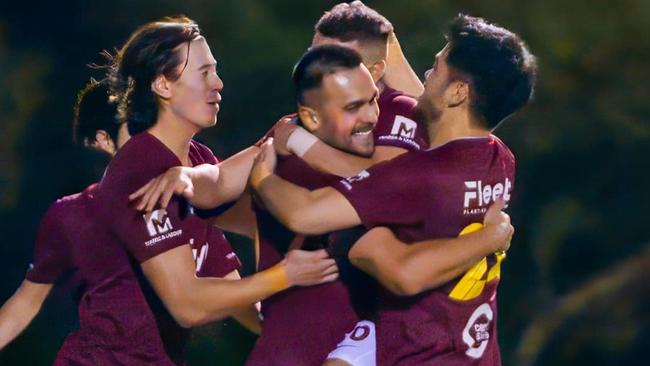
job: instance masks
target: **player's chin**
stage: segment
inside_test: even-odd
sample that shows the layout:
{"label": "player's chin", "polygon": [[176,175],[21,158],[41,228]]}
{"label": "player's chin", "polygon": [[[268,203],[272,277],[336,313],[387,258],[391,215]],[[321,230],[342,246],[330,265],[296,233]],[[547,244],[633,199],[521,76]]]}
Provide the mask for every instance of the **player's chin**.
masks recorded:
{"label": "player's chin", "polygon": [[370,139],[365,139],[361,141],[357,140],[358,141],[353,141],[351,150],[355,154],[365,158],[370,158],[373,154],[375,149],[374,140],[371,135]]}

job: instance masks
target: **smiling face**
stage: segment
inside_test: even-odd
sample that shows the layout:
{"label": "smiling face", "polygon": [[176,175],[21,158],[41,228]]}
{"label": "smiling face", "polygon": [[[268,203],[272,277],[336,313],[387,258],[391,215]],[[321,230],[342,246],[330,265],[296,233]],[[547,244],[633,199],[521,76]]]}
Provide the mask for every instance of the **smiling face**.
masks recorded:
{"label": "smiling face", "polygon": [[322,140],[330,145],[347,152],[366,157],[372,156],[374,149],[374,139],[372,131],[377,122],[379,111],[377,103],[378,91],[367,68],[360,64],[357,68],[341,69],[335,72],[324,76],[321,87],[310,91],[305,94],[305,102],[313,107],[316,124],[316,128],[312,132]]}
{"label": "smiling face", "polygon": [[188,54],[187,44],[181,45],[177,51],[182,57],[178,67],[183,70],[179,78],[169,83],[170,97],[165,101],[170,111],[179,118],[188,122],[198,131],[216,124],[221,98],[220,92],[224,86],[222,81],[217,73],[216,62],[205,39],[201,36],[190,42]]}

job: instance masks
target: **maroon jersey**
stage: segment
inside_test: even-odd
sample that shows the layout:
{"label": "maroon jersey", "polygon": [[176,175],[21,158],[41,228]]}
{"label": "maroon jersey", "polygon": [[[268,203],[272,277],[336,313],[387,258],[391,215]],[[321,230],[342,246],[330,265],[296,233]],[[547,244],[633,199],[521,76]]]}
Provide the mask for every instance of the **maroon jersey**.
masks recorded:
{"label": "maroon jersey", "polygon": [[[330,351],[335,348],[342,335],[367,313],[366,307],[371,307],[374,302],[363,297],[374,292],[374,283],[368,283],[366,278],[356,273],[354,269],[344,268],[339,261],[339,268],[346,283],[339,281],[318,286],[293,288],[273,296],[262,302],[262,313],[264,317],[263,331],[246,365],[321,365]],[[427,147],[426,130],[411,119],[416,100],[386,86],[378,100],[380,114],[373,133],[376,146],[400,147],[410,151]],[[338,251],[334,246],[341,240],[347,240],[348,234],[342,232],[314,237],[297,236],[282,225],[265,209],[255,206],[260,240],[260,270],[267,269],[278,263],[290,248],[316,249],[325,248],[334,253]],[[315,171],[299,158],[292,156],[287,158],[279,157],[276,173],[283,178],[297,185],[313,190],[327,186],[341,178]],[[290,115],[283,118],[296,116]]]}
{"label": "maroon jersey", "polygon": [[[94,222],[90,255],[95,262],[93,267],[88,267],[88,275],[97,283],[97,287],[88,289],[82,300],[87,302],[87,322],[81,324],[80,332],[85,336],[66,352],[69,359],[77,361],[75,354],[87,353],[98,364],[183,364],[188,331],[177,324],[142,275],[139,263],[180,245],[191,243],[197,265],[197,275],[220,277],[240,267],[239,261],[220,231],[192,213],[192,208],[182,199],[174,198],[167,209],[159,209],[147,216],[130,207],[128,196],[151,179],[165,172],[168,168],[180,165],[180,161],[164,144],[145,131],[133,137],[122,148],[111,162],[98,188],[92,205]],[[192,141],[189,153],[191,164],[214,163],[217,161],[208,148]],[[107,340],[121,344],[121,348],[109,349],[111,358],[100,353],[105,353]],[[117,302],[119,306],[107,307],[101,305],[102,301]],[[133,357],[127,362],[119,361],[125,352]],[[110,292],[111,300],[104,300],[104,292]],[[151,345],[162,343],[162,347],[152,349]],[[146,327],[140,328],[145,319]]]}
{"label": "maroon jersey", "polygon": [[[247,362],[248,366],[269,365],[321,365],[330,351],[335,347],[341,335],[355,324],[358,319],[351,302],[349,293],[345,285],[339,280],[331,283],[308,287],[294,287],[262,301],[263,330]],[[260,244],[260,270],[270,268],[281,260],[289,249],[319,249],[328,247],[328,235],[309,237],[296,235],[281,224],[263,208],[255,204]],[[281,177],[310,190],[321,188],[338,181],[340,177],[320,173],[312,169],[297,156],[281,157],[275,170]]]}
{"label": "maroon jersey", "polygon": [[55,360],[54,365],[91,365],[108,364],[141,365],[149,364],[174,365],[165,354],[154,316],[150,311],[131,266],[129,257],[121,247],[97,245],[98,227],[94,218],[92,206],[97,187],[93,185],[80,193],[59,199],[49,208],[40,225],[36,241],[34,263],[26,275],[27,280],[39,283],[53,283],[65,272],[74,271],[76,279],[83,290],[78,306],[80,328],[67,336]]}
{"label": "maroon jersey", "polygon": [[[509,202],[514,182],[514,156],[500,140],[493,136],[485,138],[467,138],[454,140],[434,149],[408,153],[342,181],[333,186],[346,197],[356,210],[366,228],[388,226],[400,240],[407,242],[455,236],[466,226],[474,222],[481,222],[488,207],[496,197],[502,196]],[[496,287],[498,278],[487,285],[478,297],[468,301],[459,301],[451,299],[445,286],[411,297],[396,297],[383,290],[379,307],[377,329],[377,365],[500,365],[500,357],[496,337]]]}
{"label": "maroon jersey", "polygon": [[428,146],[428,135],[426,126],[419,124],[419,119],[413,118],[413,116],[417,102],[414,98],[406,95],[401,92],[386,86],[378,98],[379,114],[377,123],[373,131],[376,146],[388,146],[399,147],[409,150],[425,150]]}

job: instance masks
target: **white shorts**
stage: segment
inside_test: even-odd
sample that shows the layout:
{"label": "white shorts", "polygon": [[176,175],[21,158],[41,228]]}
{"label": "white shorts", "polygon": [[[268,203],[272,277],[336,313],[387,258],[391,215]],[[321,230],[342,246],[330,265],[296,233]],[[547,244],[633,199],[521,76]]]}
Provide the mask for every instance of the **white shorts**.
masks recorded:
{"label": "white shorts", "polygon": [[369,320],[364,320],[357,323],[352,331],[346,334],[345,338],[338,344],[336,349],[329,353],[326,359],[338,359],[346,362],[352,366],[376,366],[376,349],[375,324]]}

